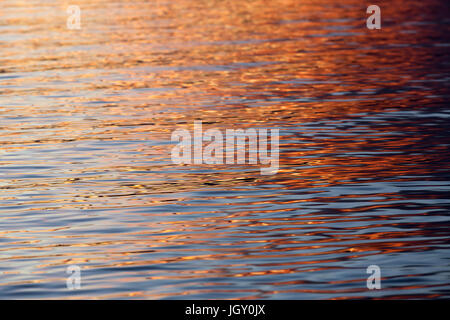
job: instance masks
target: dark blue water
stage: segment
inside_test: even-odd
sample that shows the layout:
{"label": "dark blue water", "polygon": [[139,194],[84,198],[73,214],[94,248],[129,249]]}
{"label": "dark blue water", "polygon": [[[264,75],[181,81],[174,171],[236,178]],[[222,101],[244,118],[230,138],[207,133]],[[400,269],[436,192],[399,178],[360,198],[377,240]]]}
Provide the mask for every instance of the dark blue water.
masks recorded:
{"label": "dark blue water", "polygon": [[[332,1],[257,0],[245,1],[77,1],[81,9],[81,30],[67,30],[66,1],[1,1],[0,10],[0,298],[74,298],[217,299],[450,298],[450,212],[449,5],[447,1],[381,1],[382,29],[366,29],[366,7],[356,0]],[[256,165],[174,165],[171,160],[171,132],[181,128],[191,129],[195,120],[202,120],[204,129],[253,128],[278,128],[280,132],[280,166],[277,174],[263,176]],[[368,290],[366,267],[377,264],[381,271],[381,290]],[[68,265],[81,268],[81,289],[69,290],[66,285]]]}

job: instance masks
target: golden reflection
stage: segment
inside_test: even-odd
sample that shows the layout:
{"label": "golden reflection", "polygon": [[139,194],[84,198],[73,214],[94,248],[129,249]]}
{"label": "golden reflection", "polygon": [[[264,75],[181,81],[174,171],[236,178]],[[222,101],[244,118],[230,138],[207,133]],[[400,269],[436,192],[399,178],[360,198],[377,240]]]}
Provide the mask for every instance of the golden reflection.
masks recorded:
{"label": "golden reflection", "polygon": [[[443,192],[448,186],[448,113],[441,107],[449,91],[442,84],[448,36],[434,21],[443,21],[437,1],[407,3],[395,0],[381,11],[388,19],[381,32],[369,32],[364,26],[365,8],[358,0],[332,1],[261,0],[241,1],[127,1],[79,0],[82,11],[82,30],[66,29],[66,1],[5,1],[0,2],[0,45],[2,63],[0,67],[0,237],[1,286],[29,298],[22,288],[31,285],[51,293],[47,298],[125,298],[218,297],[226,299],[293,298],[317,298],[342,299],[371,297],[365,285],[365,267],[371,262],[385,263],[384,281],[389,284],[385,298],[435,298],[448,296],[448,284],[441,282],[448,265],[441,265],[448,254],[448,226],[443,218],[449,207]],[[257,165],[174,165],[170,160],[170,134],[178,128],[192,129],[195,120],[203,120],[204,129],[255,128],[281,128],[280,169],[275,176],[260,176]],[[65,282],[65,267],[70,264],[84,266],[86,294],[75,296],[53,284]],[[427,273],[430,266],[414,267],[417,259],[427,261],[436,268]],[[436,108],[427,115],[425,107]]]}

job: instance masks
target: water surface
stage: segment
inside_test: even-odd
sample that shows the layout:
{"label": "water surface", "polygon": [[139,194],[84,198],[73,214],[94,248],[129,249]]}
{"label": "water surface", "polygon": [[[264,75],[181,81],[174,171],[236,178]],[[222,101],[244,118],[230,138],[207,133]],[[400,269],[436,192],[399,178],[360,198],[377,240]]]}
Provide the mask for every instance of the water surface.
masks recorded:
{"label": "water surface", "polygon": [[[366,7],[358,0],[327,1],[263,0],[176,0],[158,1],[76,0],[82,11],[82,30],[67,30],[67,1],[52,0],[0,1],[0,298],[33,298],[258,299],[441,298],[450,298],[450,151],[449,66],[450,21],[448,0],[377,1],[382,10],[382,30],[366,29]],[[174,165],[170,159],[172,131],[181,128],[192,129],[194,120],[202,120],[204,128],[280,128],[280,169],[276,175],[263,176],[255,165]],[[66,289],[66,267],[77,264],[82,270],[82,289]],[[374,263],[381,268],[381,290],[368,290],[366,268]]]}

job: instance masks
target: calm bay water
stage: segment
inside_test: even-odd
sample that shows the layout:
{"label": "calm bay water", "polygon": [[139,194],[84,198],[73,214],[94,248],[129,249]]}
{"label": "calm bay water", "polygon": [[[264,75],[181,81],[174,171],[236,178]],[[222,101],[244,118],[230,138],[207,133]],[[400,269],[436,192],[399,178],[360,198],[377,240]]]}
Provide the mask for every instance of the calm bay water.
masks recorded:
{"label": "calm bay water", "polygon": [[[0,13],[0,298],[47,298],[250,299],[450,298],[450,110],[449,106],[450,52],[449,1],[377,1],[382,11],[382,30],[366,29],[366,6],[357,0],[330,1],[260,0],[241,1],[207,0],[128,1],[108,0],[76,0],[81,9],[81,30],[67,30],[67,1],[1,0]],[[273,176],[261,176],[258,165],[174,165],[170,159],[172,130],[192,127],[194,120],[202,120],[204,128],[280,128],[280,170]],[[73,291],[66,288],[66,269],[70,264],[81,267],[82,289]],[[374,263],[381,268],[381,290],[366,289],[366,268]]]}

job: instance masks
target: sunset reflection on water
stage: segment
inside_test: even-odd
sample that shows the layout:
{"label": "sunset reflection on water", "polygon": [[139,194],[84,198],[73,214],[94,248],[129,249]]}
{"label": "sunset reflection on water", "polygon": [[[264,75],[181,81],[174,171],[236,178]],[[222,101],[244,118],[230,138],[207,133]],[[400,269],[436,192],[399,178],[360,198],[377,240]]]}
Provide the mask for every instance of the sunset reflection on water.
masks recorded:
{"label": "sunset reflection on water", "polygon": [[[76,0],[82,11],[82,30],[68,30],[66,26],[68,0],[2,1],[0,7],[0,294],[1,298],[296,299],[404,298],[449,298],[450,181],[449,38],[449,3],[445,1],[377,1],[382,10],[382,30],[366,29],[366,5],[357,0],[330,1],[262,0],[176,0],[159,1]],[[258,165],[174,165],[171,161],[171,132],[182,127],[191,130],[195,120],[202,120],[204,128],[280,128],[280,165],[277,175],[261,176]],[[82,268],[82,289],[73,291],[66,289],[66,267],[75,264]],[[373,264],[381,266],[382,290],[368,290],[366,268]]]}

